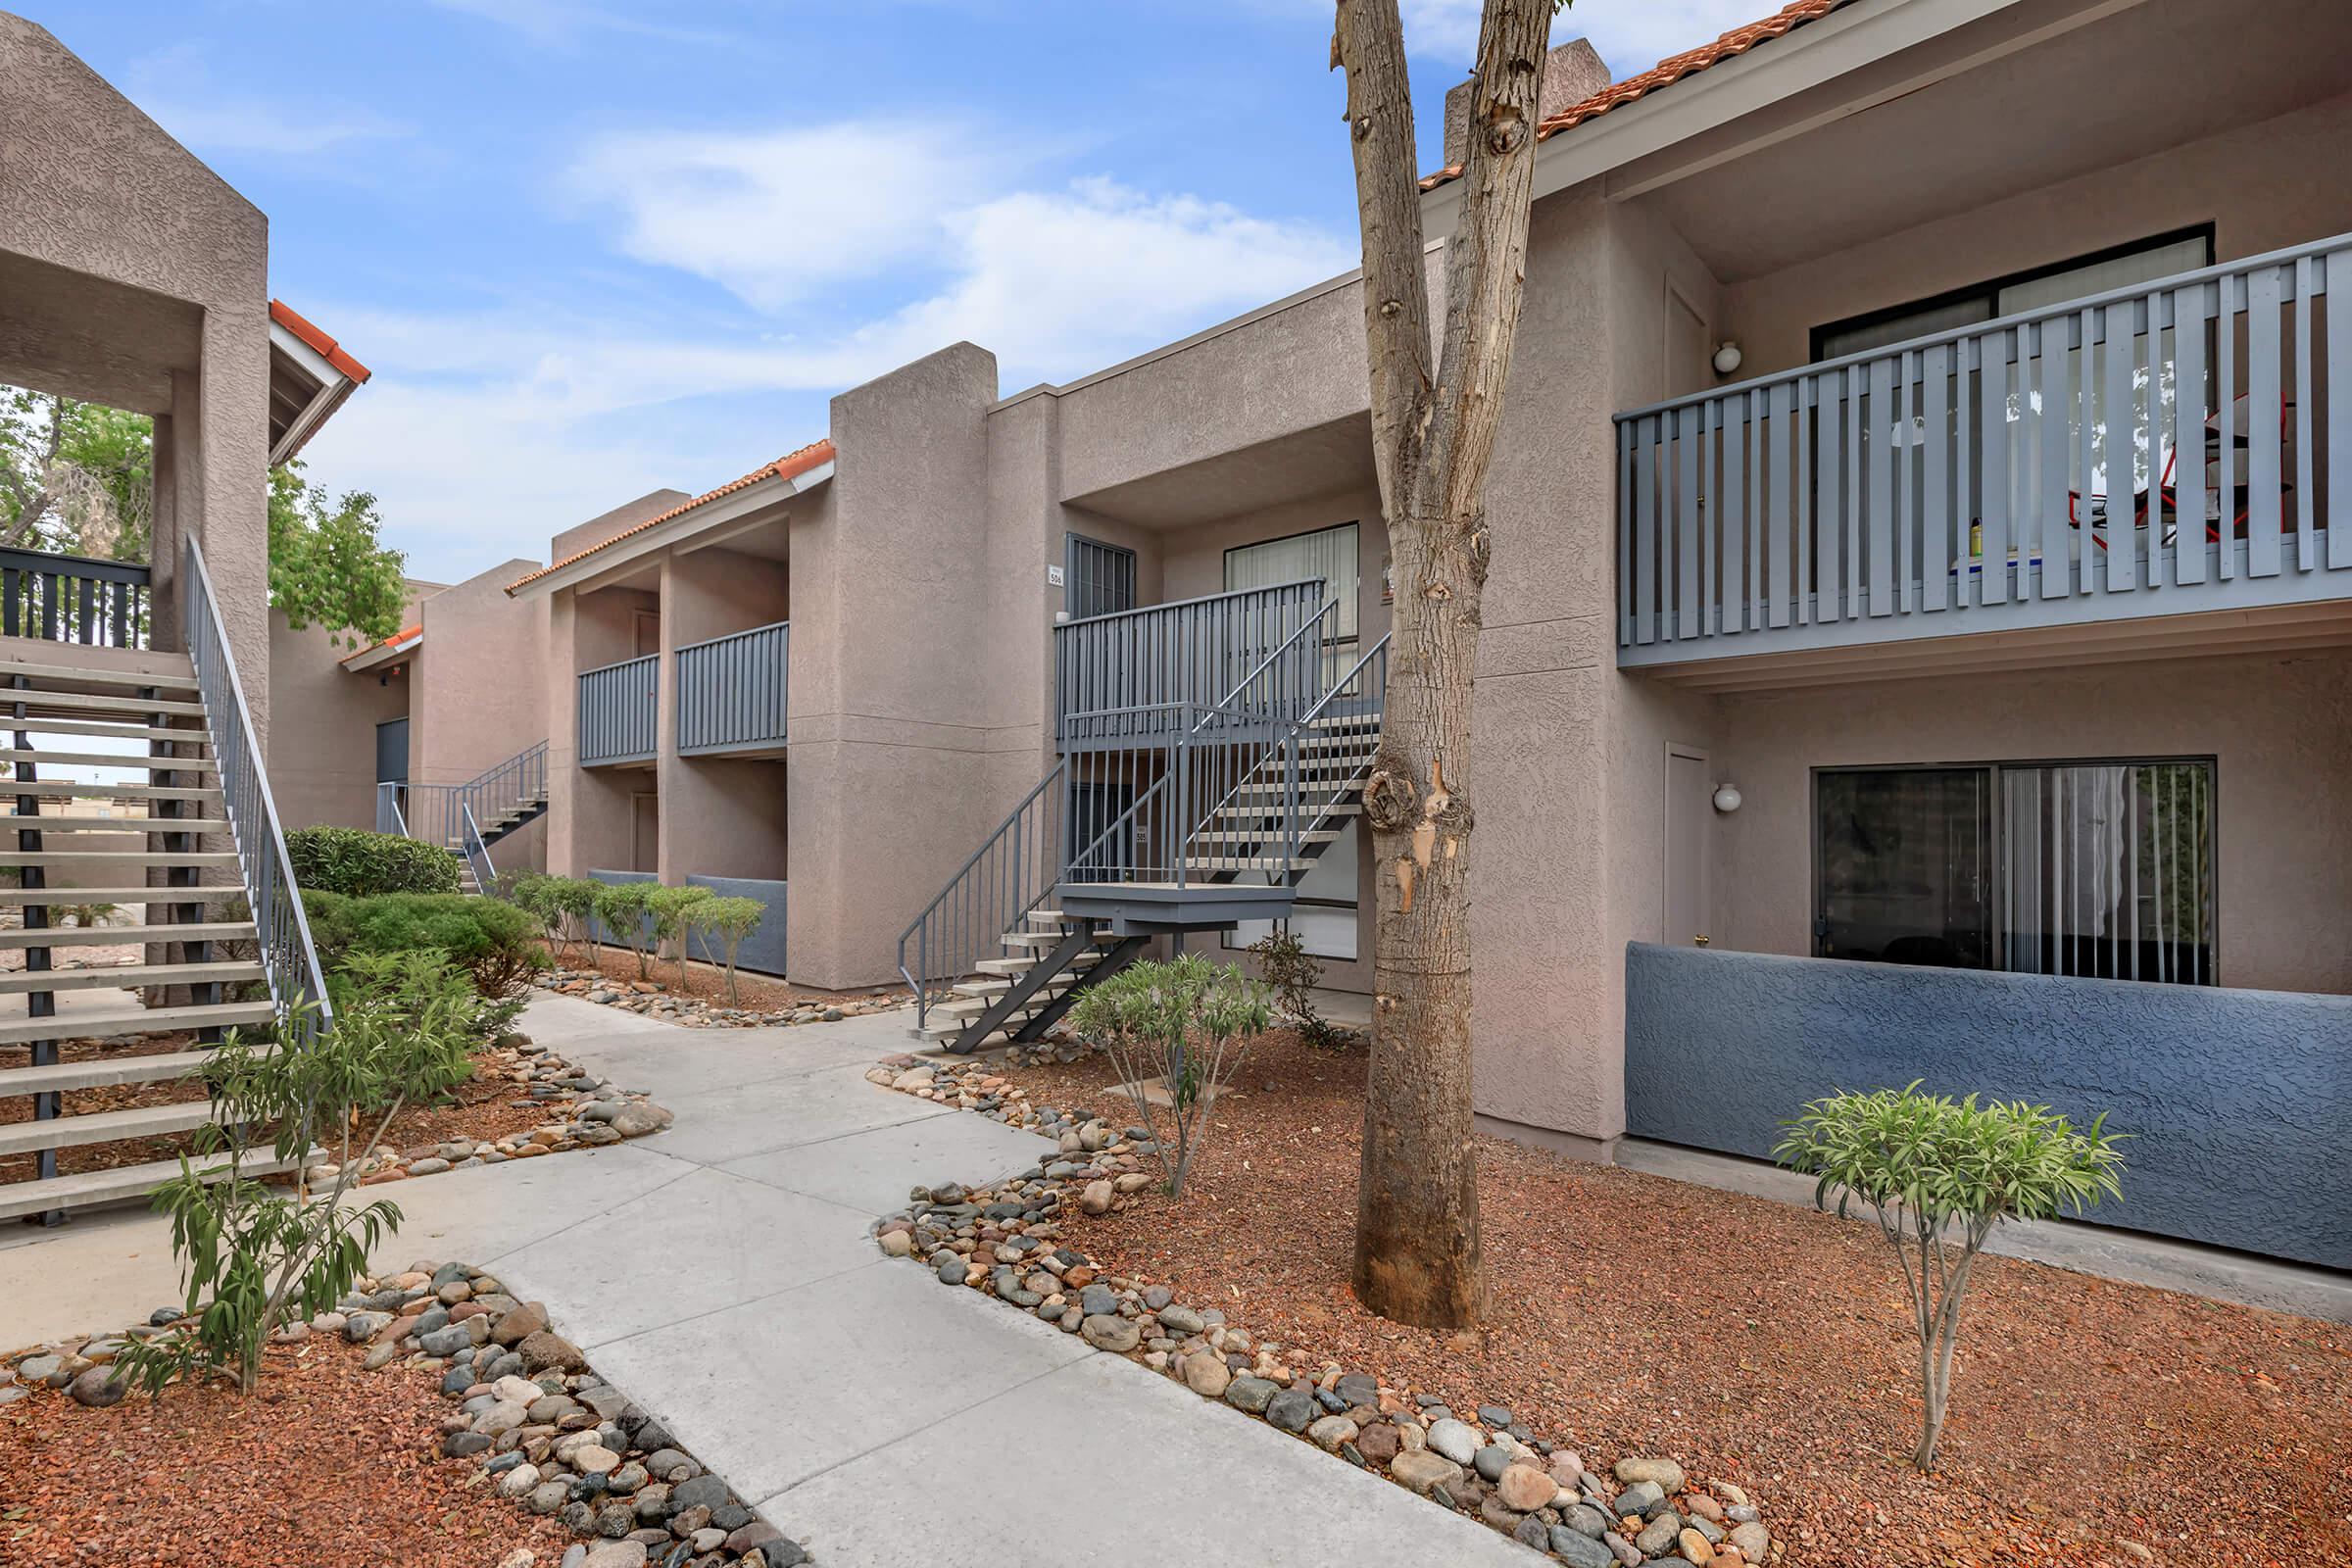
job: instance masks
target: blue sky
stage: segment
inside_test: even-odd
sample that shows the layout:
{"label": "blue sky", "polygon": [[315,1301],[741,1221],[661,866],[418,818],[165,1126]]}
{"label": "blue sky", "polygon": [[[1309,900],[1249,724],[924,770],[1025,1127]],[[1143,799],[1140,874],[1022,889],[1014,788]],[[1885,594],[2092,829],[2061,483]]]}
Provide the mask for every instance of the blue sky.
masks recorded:
{"label": "blue sky", "polygon": [[[963,337],[998,353],[1004,391],[1073,378],[1353,267],[1355,235],[1340,79],[1328,71],[1329,0],[9,0],[52,30],[271,217],[273,291],[340,339],[376,373],[307,452],[314,480],[373,491],[414,574],[454,581],[513,556],[543,558],[550,534],[658,485],[707,489],[823,433],[832,393]],[[1767,0],[1579,0],[1554,36],[1588,35],[1620,76],[1771,9]],[[1471,58],[1478,0],[1404,0],[1426,167],[1438,162],[1437,105]]]}

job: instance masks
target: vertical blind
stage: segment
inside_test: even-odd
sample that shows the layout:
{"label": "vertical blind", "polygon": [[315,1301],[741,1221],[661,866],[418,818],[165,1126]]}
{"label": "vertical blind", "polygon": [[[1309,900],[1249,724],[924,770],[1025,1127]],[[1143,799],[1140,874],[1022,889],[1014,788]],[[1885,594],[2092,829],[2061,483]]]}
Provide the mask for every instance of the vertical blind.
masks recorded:
{"label": "vertical blind", "polygon": [[2001,771],[2003,831],[2002,967],[2016,971],[2208,985],[2214,979],[2213,782],[2209,763],[2174,762],[2004,767]]}

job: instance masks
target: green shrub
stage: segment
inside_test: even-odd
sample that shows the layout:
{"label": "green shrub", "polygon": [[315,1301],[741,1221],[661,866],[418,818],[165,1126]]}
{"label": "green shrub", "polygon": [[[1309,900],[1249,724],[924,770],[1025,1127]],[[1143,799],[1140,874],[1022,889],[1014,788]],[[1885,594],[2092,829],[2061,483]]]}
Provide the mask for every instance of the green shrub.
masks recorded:
{"label": "green shrub", "polygon": [[740,1006],[736,962],[742,942],[760,924],[767,909],[760,901],[746,897],[717,897],[692,904],[687,915],[687,930],[703,935],[705,955],[710,957],[714,941],[723,954],[730,1006]]}
{"label": "green shrub", "polygon": [[1923,1430],[1914,1464],[1931,1470],[1947,1406],[1961,1304],[1976,1257],[2001,1218],[2044,1219],[2121,1195],[2122,1157],[2100,1115],[2082,1132],[2045,1106],[1922,1095],[1917,1080],[1899,1092],[1841,1093],[1808,1103],[1775,1152],[1775,1160],[1817,1179],[1817,1205],[1836,1196],[1840,1216],[1855,1202],[1870,1207],[1900,1263],[1919,1346],[1919,1367],[1924,1398]]}
{"label": "green shrub", "polygon": [[649,918],[650,900],[658,884],[644,882],[596,883],[593,901],[594,918],[603,924],[611,940],[626,945],[636,955],[639,979],[646,978],[648,973]]}
{"label": "green shrub", "polygon": [[[1142,960],[1083,992],[1069,1017],[1076,1033],[1109,1054],[1143,1126],[1147,1128],[1170,1197],[1180,1197],[1186,1173],[1206,1133],[1202,1113],[1239,1063],[1242,1053],[1271,1022],[1270,993],[1264,984],[1245,977],[1237,966],[1216,964],[1189,953],[1169,961]],[[1165,1123],[1152,1096],[1153,1089],[1165,1103]]]}
{"label": "green shrub", "polygon": [[694,908],[716,899],[713,889],[698,885],[670,886],[655,885],[648,888],[646,905],[653,923],[653,936],[657,947],[673,941],[676,945],[678,983],[684,985],[687,956],[685,937]]}
{"label": "green shrub", "polygon": [[1320,1050],[1344,1050],[1350,1038],[1348,1032],[1321,1016],[1310,996],[1323,974],[1322,964],[1305,951],[1300,939],[1284,924],[1246,949],[1257,959],[1263,979],[1276,995],[1278,1014],[1295,1025],[1303,1043]]}
{"label": "green shrub", "polygon": [[335,972],[351,967],[359,957],[427,951],[454,965],[469,979],[483,1010],[476,1024],[484,1033],[503,1028],[519,1009],[532,974],[547,963],[536,945],[537,927],[531,915],[497,900],[451,894],[396,894],[355,899],[310,891],[303,896],[315,942],[331,987],[339,990]]}
{"label": "green shrub", "polygon": [[286,834],[288,857],[297,885],[303,889],[359,897],[403,893],[423,894],[457,894],[461,883],[458,858],[436,846],[404,837],[344,827],[313,826]]}

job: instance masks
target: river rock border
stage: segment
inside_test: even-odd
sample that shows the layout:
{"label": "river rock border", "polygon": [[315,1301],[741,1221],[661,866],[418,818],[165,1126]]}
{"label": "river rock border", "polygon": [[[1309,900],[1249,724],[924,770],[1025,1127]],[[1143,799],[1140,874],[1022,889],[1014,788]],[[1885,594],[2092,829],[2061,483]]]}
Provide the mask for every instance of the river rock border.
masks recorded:
{"label": "river rock border", "polygon": [[[369,1186],[586,1148],[606,1147],[667,1128],[674,1116],[643,1092],[626,1091],[579,1067],[552,1050],[515,1033],[474,1058],[478,1072],[485,1064],[524,1087],[525,1097],[510,1102],[517,1108],[546,1108],[548,1118],[536,1127],[493,1139],[459,1139],[397,1150],[380,1144],[360,1159],[359,1186]],[[323,1163],[309,1167],[305,1179],[314,1186],[331,1181],[340,1173],[337,1164]]]}
{"label": "river rock border", "polygon": [[982,1062],[931,1062],[902,1053],[884,1058],[865,1075],[878,1084],[1059,1138],[1059,1156],[992,1186],[916,1188],[906,1208],[880,1221],[874,1234],[883,1252],[921,1263],[945,1285],[975,1289],[1322,1448],[1576,1568],[1631,1568],[1661,1559],[1725,1568],[1782,1562],[1785,1546],[1771,1537],[1759,1504],[1730,1481],[1694,1479],[1671,1456],[1625,1455],[1603,1470],[1588,1468],[1583,1454],[1519,1423],[1507,1407],[1481,1403],[1464,1418],[1433,1396],[1383,1387],[1373,1377],[1327,1362],[1311,1372],[1277,1343],[1255,1340],[1218,1309],[1180,1304],[1166,1287],[1111,1273],[1061,1241],[1061,1220],[1073,1191],[1079,1211],[1097,1215],[1124,1207],[1159,1178],[1142,1167],[1152,1151],[1147,1130],[1031,1104],[1027,1093]]}
{"label": "river rock border", "polygon": [[775,1009],[733,1008],[698,997],[672,992],[665,983],[652,980],[622,980],[594,969],[556,968],[536,975],[534,985],[554,993],[693,1028],[738,1028],[798,1026],[897,1009],[910,1004],[906,994],[893,992],[841,997]]}
{"label": "river rock border", "polygon": [[[283,1346],[331,1335],[367,1348],[362,1366],[373,1372],[397,1365],[438,1378],[440,1392],[454,1406],[430,1442],[438,1455],[478,1462],[475,1482],[533,1514],[556,1517],[577,1538],[554,1568],[797,1568],[810,1560],[803,1549],[746,1504],[647,1412],[595,1373],[582,1351],[553,1329],[545,1303],[514,1299],[491,1272],[462,1263],[424,1260],[395,1275],[366,1279],[332,1310],[279,1329],[270,1343]],[[165,1306],[123,1333],[18,1352],[0,1372],[0,1407],[26,1396],[36,1385],[60,1390],[79,1404],[102,1409],[122,1402],[128,1391],[109,1365],[127,1341],[167,1334],[186,1319],[179,1306]],[[535,1568],[537,1553],[520,1547],[498,1568]]]}

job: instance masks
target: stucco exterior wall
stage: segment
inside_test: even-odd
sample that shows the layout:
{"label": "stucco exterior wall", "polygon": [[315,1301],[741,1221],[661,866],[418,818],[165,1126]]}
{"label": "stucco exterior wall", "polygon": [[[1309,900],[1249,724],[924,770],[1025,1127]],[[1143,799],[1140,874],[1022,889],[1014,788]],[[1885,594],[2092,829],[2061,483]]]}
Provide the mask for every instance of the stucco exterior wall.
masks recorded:
{"label": "stucco exterior wall", "polygon": [[742,760],[713,757],[681,758],[676,754],[677,648],[789,617],[789,574],[786,563],[717,547],[666,554],[662,576],[663,645],[662,707],[658,772],[662,818],[659,868],[662,882],[682,886],[690,874],[779,881],[787,876],[788,852],[786,763],[781,760]]}
{"label": "stucco exterior wall", "polygon": [[265,217],[105,82],[42,26],[0,12],[0,103],[6,106],[10,156],[0,160],[0,378],[159,416],[155,526],[156,637],[160,646],[181,646],[174,591],[181,530],[193,530],[202,545],[257,732],[270,735],[270,624],[267,605],[268,224]]}
{"label": "stucco exterior wall", "polygon": [[1715,773],[1740,785],[1740,810],[1712,824],[1719,945],[1792,956],[1812,953],[1812,768],[1840,764],[2214,757],[2218,817],[2219,978],[2226,987],[2352,993],[2352,896],[2343,874],[2352,853],[2352,652],[2325,651],[2288,658],[2241,656],[2008,675],[1978,674],[1959,681],[1910,680],[1717,698],[1719,745],[1712,758]]}
{"label": "stucco exterior wall", "polygon": [[1740,379],[1808,362],[1812,327],[2180,228],[2212,222],[2218,260],[2231,260],[2352,230],[2352,190],[2340,179],[2313,177],[2313,171],[2336,167],[2352,137],[2352,96],[2346,94],[2268,120],[1913,227],[1724,289],[1723,334],[1738,338],[1745,357]]}
{"label": "stucco exterior wall", "polygon": [[406,666],[383,673],[353,674],[339,661],[352,652],[319,626],[292,630],[281,612],[271,611],[269,662],[275,698],[269,760],[270,781],[282,825],[287,829],[318,824],[372,828],[375,820],[375,726],[408,715],[412,707],[411,672]]}

